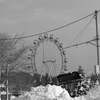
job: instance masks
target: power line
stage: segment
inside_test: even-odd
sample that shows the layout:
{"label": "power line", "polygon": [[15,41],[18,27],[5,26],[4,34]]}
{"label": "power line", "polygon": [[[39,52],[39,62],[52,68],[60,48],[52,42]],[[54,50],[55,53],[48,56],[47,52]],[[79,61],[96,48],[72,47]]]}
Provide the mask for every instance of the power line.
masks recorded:
{"label": "power line", "polygon": [[94,13],[94,12],[86,16],[76,20],[67,24],[60,26],[56,28],[54,28],[50,30],[42,32],[35,34],[24,36],[12,38],[4,39],[0,39],[1,40],[5,40],[18,39],[27,38],[40,35],[41,34],[48,33],[62,29],[76,23],[81,21],[95,14]]}
{"label": "power line", "polygon": [[[97,40],[97,38],[87,41],[75,44],[71,45],[65,47],[64,49],[66,49],[79,46],[82,45],[90,43],[90,44],[95,45],[95,44],[90,42]],[[98,14],[100,11],[99,9],[97,12]],[[95,12],[94,15],[92,18],[96,17],[95,16]],[[91,18],[90,22],[91,24],[91,20],[92,20]],[[99,41],[100,39],[100,38],[98,38]]]}
{"label": "power line", "polygon": [[82,45],[87,44],[91,42],[97,40],[95,39],[91,39],[91,40],[79,43],[68,46],[64,47],[64,49],[66,49],[79,46]]}
{"label": "power line", "polygon": [[91,23],[94,18],[94,15],[89,21],[82,29],[81,31],[80,29],[80,31],[75,37],[72,41],[72,42],[69,43],[72,44],[75,40],[76,42],[77,37],[80,35],[82,35]]}

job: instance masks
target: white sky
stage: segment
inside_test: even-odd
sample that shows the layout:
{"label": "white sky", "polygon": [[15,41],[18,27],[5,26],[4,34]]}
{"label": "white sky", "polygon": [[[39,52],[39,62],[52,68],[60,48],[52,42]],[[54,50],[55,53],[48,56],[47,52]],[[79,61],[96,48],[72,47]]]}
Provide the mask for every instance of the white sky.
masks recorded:
{"label": "white sky", "polygon": [[[52,29],[54,27],[65,24],[72,21],[76,19],[84,16],[92,12],[97,9],[97,10],[100,9],[100,0],[0,0],[0,32],[5,32],[11,34],[15,34],[15,33],[19,34],[24,33],[28,34],[29,33],[36,33],[48,30],[48,29]],[[84,68],[87,74],[93,71],[93,68],[96,63],[96,48],[90,45],[86,45],[88,46],[83,46],[76,48],[66,50],[66,52],[68,60],[68,68],[69,70],[73,70],[77,68],[78,65],[83,65]],[[81,23],[73,25],[72,27],[66,28],[59,31],[53,32],[54,33],[59,33],[55,36],[60,38],[60,39],[64,44],[64,46],[70,45],[69,44],[77,34],[82,29],[89,19],[87,19]],[[86,31],[86,32],[79,36],[78,37],[76,40],[79,42],[86,40],[91,39],[95,36],[95,26],[94,21],[88,28]]]}

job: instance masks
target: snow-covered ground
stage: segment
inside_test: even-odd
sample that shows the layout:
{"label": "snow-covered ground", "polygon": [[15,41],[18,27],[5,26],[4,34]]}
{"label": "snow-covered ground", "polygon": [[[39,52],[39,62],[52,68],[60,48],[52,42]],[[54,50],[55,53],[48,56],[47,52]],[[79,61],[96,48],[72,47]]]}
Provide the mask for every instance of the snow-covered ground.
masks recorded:
{"label": "snow-covered ground", "polygon": [[69,93],[64,89],[59,86],[53,85],[48,85],[44,87],[44,86],[35,87],[34,89],[33,86],[30,92],[26,92],[26,93],[22,95],[17,98],[12,98],[12,100],[100,100],[100,86],[96,86],[87,93],[87,95],[79,97],[75,97],[75,98],[70,97]]}
{"label": "snow-covered ground", "polygon": [[85,95],[86,100],[100,100],[100,86],[95,86],[94,88],[90,90],[86,96]]}

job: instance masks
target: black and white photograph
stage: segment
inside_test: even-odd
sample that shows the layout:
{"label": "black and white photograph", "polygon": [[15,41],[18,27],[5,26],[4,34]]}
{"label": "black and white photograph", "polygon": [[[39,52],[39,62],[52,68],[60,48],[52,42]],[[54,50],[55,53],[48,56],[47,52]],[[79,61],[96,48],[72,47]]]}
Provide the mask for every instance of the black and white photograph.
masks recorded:
{"label": "black and white photograph", "polygon": [[0,0],[0,100],[100,100],[100,37],[100,0]]}

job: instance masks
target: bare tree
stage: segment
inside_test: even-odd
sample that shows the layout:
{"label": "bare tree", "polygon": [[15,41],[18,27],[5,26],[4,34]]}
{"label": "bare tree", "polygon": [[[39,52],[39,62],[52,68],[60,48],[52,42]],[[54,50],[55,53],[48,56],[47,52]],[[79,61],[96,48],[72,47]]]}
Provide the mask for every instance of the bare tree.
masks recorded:
{"label": "bare tree", "polygon": [[[17,44],[19,40],[14,38],[12,40],[11,38],[8,34],[0,33],[0,68],[5,71],[6,68],[9,63],[10,67],[10,68],[7,69],[12,70],[13,70],[15,66],[14,65],[15,62],[22,56],[25,51],[26,51],[27,47],[24,46],[20,47],[16,47],[16,43]],[[13,68],[12,66],[13,63]]]}

